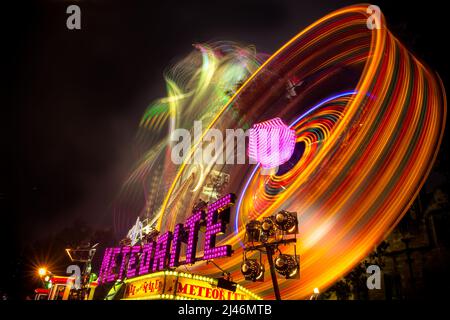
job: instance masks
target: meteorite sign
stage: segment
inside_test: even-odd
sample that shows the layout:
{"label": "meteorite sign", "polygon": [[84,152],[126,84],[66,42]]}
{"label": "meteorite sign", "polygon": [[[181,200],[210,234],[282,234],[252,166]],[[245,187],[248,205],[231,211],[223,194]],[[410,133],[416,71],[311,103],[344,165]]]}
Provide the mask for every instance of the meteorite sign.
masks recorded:
{"label": "meteorite sign", "polygon": [[235,292],[217,286],[219,280],[217,279],[186,273],[180,273],[173,271],[166,271],[151,274],[133,279],[125,280],[126,287],[125,292],[124,299],[128,299],[132,300],[137,299],[188,299],[211,300],[259,300],[261,298],[238,284]]}
{"label": "meteorite sign", "polygon": [[[131,278],[172,268],[185,264],[192,264],[199,260],[208,260],[232,255],[231,245],[215,246],[216,240],[216,235],[224,233],[229,222],[229,209],[235,202],[235,194],[229,194],[208,205],[205,210],[197,210],[185,221],[184,225],[180,223],[176,225],[173,231],[168,231],[158,236],[156,240],[143,244],[111,248],[107,248],[104,255],[99,274],[99,283],[106,283],[127,278]],[[196,251],[199,232],[204,231],[203,257],[196,257]],[[185,246],[185,253],[183,262],[180,258],[181,247],[184,242]]]}

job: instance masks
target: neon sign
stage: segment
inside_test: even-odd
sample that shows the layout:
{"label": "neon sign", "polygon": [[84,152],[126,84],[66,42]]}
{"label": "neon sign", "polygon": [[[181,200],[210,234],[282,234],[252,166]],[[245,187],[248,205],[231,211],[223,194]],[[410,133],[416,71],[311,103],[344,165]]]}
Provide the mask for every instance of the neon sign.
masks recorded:
{"label": "neon sign", "polygon": [[236,289],[232,291],[222,288],[218,286],[218,279],[186,273],[173,271],[161,271],[144,276],[125,280],[125,291],[123,299],[159,299],[176,300],[191,299],[214,300],[261,300],[261,298],[242,286],[236,284]]}
{"label": "neon sign", "polygon": [[[231,245],[225,245],[216,247],[216,236],[222,234],[226,231],[226,226],[229,222],[229,209],[235,202],[235,194],[228,194],[215,202],[207,206],[206,210],[197,210],[186,220],[185,224],[177,224],[172,232],[168,231],[160,235],[154,240],[146,244],[111,248],[106,249],[104,255],[99,274],[98,282],[103,283],[112,282],[121,279],[125,277],[129,278],[176,267],[185,264],[192,264],[199,260],[208,260],[222,257],[231,256],[232,252]],[[196,252],[200,231],[204,229],[204,238],[203,257],[197,257]],[[184,261],[181,261],[181,251],[183,242],[185,244]]]}

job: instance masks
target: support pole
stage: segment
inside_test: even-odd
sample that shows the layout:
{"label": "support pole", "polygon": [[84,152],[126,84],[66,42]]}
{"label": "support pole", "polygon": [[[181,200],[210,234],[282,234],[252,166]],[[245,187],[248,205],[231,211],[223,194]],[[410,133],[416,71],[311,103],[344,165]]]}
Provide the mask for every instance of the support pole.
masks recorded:
{"label": "support pole", "polygon": [[269,263],[270,267],[270,271],[276,300],[281,300],[280,292],[277,280],[277,278],[274,266],[273,257],[273,250],[272,246],[268,245],[266,245],[266,250]]}

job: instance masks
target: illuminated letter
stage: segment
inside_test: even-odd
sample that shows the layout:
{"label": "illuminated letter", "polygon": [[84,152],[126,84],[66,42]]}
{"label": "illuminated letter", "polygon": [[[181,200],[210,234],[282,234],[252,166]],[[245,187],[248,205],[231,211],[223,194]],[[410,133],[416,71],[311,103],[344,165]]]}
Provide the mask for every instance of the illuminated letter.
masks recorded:
{"label": "illuminated letter", "polygon": [[172,245],[171,249],[169,267],[177,267],[179,264],[179,260],[181,244],[184,234],[183,224],[177,224],[175,227],[173,235]]}
{"label": "illuminated letter", "polygon": [[198,211],[193,215],[186,221],[185,226],[189,229],[188,236],[188,241],[186,251],[186,263],[191,264],[195,262],[195,254],[197,245],[198,237],[198,233],[200,226],[200,221],[204,219],[205,215],[204,211]]}
{"label": "illuminated letter", "polygon": [[206,219],[205,245],[204,250],[204,255],[203,259],[207,260],[231,255],[231,246],[227,245],[218,247],[215,247],[216,235],[217,234],[225,232],[226,226],[226,222],[219,218],[219,214],[230,207],[234,203],[235,197],[233,194],[229,194],[224,197],[220,199],[208,206],[208,211]]}
{"label": "illuminated letter", "polygon": [[109,270],[109,266],[111,259],[111,255],[113,248],[107,248],[105,251],[101,265],[99,272],[99,276],[98,281],[99,284],[104,283],[107,281],[108,274]]}
{"label": "illuminated letter", "polygon": [[186,294],[187,293],[187,289],[188,285],[186,282],[184,285],[182,283],[178,282],[177,294],[178,293]]}
{"label": "illuminated letter", "polygon": [[153,256],[155,244],[152,240],[152,242],[144,245],[143,250],[140,261],[139,275],[147,274],[149,271],[151,263],[153,259]]}
{"label": "illuminated letter", "polygon": [[169,244],[172,237],[172,233],[169,231],[161,235],[159,235],[156,244],[156,249],[154,257],[153,266],[152,271],[154,272],[160,270],[164,270],[167,265],[167,258],[169,250]]}
{"label": "illuminated letter", "polygon": [[112,249],[111,258],[111,259],[108,270],[107,282],[110,282],[115,281],[116,277],[116,273],[115,275],[114,270],[116,267],[116,263],[117,257],[120,253],[121,252],[121,248],[119,247]]}
{"label": "illuminated letter", "polygon": [[136,256],[141,250],[141,246],[139,245],[135,246],[133,246],[131,252],[129,260],[127,270],[127,274],[126,272],[127,278],[129,278],[134,277],[136,274]]}
{"label": "illuminated letter", "polygon": [[127,246],[122,248],[122,259],[121,264],[117,278],[120,280],[122,279],[126,264],[127,260],[127,256],[130,251],[131,251],[131,247]]}

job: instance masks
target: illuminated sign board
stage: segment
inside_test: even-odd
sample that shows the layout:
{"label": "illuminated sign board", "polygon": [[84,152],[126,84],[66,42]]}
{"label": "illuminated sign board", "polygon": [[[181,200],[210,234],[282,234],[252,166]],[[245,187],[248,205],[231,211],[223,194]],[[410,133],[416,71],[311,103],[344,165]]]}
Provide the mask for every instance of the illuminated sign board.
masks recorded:
{"label": "illuminated sign board", "polygon": [[[98,282],[103,283],[112,282],[125,277],[129,278],[176,267],[183,264],[192,264],[199,260],[209,260],[215,258],[230,256],[232,252],[231,245],[215,246],[216,235],[224,233],[229,220],[229,209],[235,202],[235,194],[227,194],[227,195],[208,205],[205,210],[197,210],[186,220],[184,224],[177,224],[172,232],[168,231],[160,235],[154,240],[141,245],[107,248],[104,255],[99,274]],[[204,255],[200,258],[196,257],[196,252],[199,232],[204,229],[204,244],[203,251]],[[180,261],[181,244],[185,244],[185,257],[184,261]]]}
{"label": "illuminated sign board", "polygon": [[173,271],[166,271],[162,272],[158,272],[137,278],[125,280],[126,287],[123,299],[135,300],[142,299],[150,300],[151,299],[159,299],[182,300],[188,299],[203,300],[260,300],[261,298],[242,286],[237,285],[235,291],[231,291],[217,286],[218,280],[213,278],[185,273],[180,273]]}

